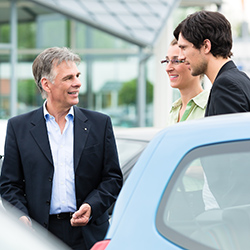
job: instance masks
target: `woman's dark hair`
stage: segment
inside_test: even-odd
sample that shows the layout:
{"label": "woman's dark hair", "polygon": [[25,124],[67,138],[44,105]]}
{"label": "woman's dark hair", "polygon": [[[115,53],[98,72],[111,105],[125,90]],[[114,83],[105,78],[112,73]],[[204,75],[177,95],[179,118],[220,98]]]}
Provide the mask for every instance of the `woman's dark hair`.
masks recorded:
{"label": "woman's dark hair", "polygon": [[225,16],[218,12],[216,12],[201,10],[203,11],[196,12],[190,15],[179,24],[176,28],[173,33],[177,41],[180,33],[181,33],[184,38],[188,41],[192,43],[199,50],[203,44],[204,40],[206,39],[210,40],[211,44],[211,52],[215,57],[220,56],[224,58],[230,58],[232,55],[231,48],[232,50],[232,38],[231,25],[229,21],[225,17]]}

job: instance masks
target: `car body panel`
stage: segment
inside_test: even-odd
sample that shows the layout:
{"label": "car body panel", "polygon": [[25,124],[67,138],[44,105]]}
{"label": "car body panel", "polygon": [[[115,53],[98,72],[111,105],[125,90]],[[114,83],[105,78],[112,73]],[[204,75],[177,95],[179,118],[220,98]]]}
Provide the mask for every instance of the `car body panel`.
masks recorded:
{"label": "car body panel", "polygon": [[41,250],[47,249],[54,250],[69,250],[70,248],[61,241],[39,225],[33,221],[32,224],[33,228],[32,229],[25,225],[16,218],[20,217],[19,211],[16,210],[12,207],[7,210],[0,206],[0,218],[1,222],[0,227],[0,243],[1,249],[17,249],[34,250],[32,249]]}
{"label": "car body panel", "polygon": [[[129,128],[118,127],[114,127],[114,133],[116,141],[119,159],[120,165],[122,171],[124,184],[139,157],[150,141],[162,128],[151,127]],[[114,203],[109,209],[109,214],[112,214]]]}
{"label": "car body panel", "polygon": [[117,146],[119,159],[124,179],[124,183],[125,182],[133,167],[141,154],[153,137],[160,131],[161,131],[161,128],[151,127],[123,128],[119,127],[115,127],[114,130]]}
{"label": "car body panel", "polygon": [[[187,153],[196,148],[208,145],[250,139],[250,113],[241,114],[225,115],[213,117],[209,117],[194,121],[190,121],[177,124],[165,129],[154,138],[143,152],[123,187],[116,203],[112,219],[110,228],[105,238],[111,240],[106,250],[117,249],[182,249],[170,242],[159,234],[155,224],[157,212],[161,198],[172,175],[179,163]],[[161,165],[165,162],[165,168]]]}

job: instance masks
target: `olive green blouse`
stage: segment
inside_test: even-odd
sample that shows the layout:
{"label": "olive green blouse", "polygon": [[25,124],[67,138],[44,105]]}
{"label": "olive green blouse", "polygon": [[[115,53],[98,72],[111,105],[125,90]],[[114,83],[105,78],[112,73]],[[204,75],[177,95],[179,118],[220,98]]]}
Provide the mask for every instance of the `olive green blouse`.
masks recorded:
{"label": "olive green blouse", "polygon": [[[205,113],[206,108],[209,95],[209,90],[205,90],[190,100],[182,117],[180,121],[192,120],[197,119],[203,118]],[[172,105],[172,106],[167,122],[167,126],[172,125],[178,122],[178,118],[180,110],[182,105],[182,101],[180,97],[179,99],[175,101]]]}

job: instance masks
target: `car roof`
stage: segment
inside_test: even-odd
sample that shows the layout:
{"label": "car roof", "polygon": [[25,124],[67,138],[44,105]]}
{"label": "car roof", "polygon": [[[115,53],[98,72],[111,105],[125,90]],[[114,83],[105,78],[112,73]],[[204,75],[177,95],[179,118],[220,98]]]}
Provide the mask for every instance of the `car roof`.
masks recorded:
{"label": "car roof", "polygon": [[[126,214],[129,214],[137,205],[138,199],[143,204],[143,199],[148,201],[148,196],[150,199],[148,210],[155,208],[155,204],[159,203],[159,198],[162,194],[161,192],[157,193],[155,192],[157,188],[163,190],[176,167],[179,163],[183,156],[195,148],[204,146],[243,140],[250,140],[250,132],[249,128],[250,122],[250,113],[238,113],[202,118],[202,119],[183,122],[176,124],[165,129],[158,133],[143,152],[124,185],[117,200],[112,218],[112,224],[106,237],[111,238],[113,233],[121,221],[127,222]],[[141,190],[148,195],[144,197],[141,196]],[[150,216],[155,217],[154,211],[150,211]],[[166,163],[168,167],[164,167]],[[131,204],[125,206],[126,203]],[[158,180],[153,182],[152,180]]]}
{"label": "car roof", "polygon": [[114,133],[116,138],[119,139],[125,139],[134,140],[147,141],[147,142],[151,140],[158,132],[162,130],[162,128],[152,127],[136,127],[130,128],[114,127]]}

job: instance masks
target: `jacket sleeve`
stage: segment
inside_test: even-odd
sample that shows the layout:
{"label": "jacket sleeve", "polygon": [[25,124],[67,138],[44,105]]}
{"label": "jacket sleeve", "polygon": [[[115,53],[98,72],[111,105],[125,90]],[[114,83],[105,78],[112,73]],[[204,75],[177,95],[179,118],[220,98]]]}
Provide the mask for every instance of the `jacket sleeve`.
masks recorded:
{"label": "jacket sleeve", "polygon": [[[28,215],[27,204],[25,196],[24,187],[24,177],[21,164],[21,157],[19,153],[18,146],[16,142],[16,137],[15,132],[13,128],[12,120],[8,121],[6,136],[5,145],[5,153],[2,167],[1,171],[0,184],[0,192],[4,205],[6,201],[13,206],[19,209],[24,214]],[[9,205],[8,208],[9,210]]]}

